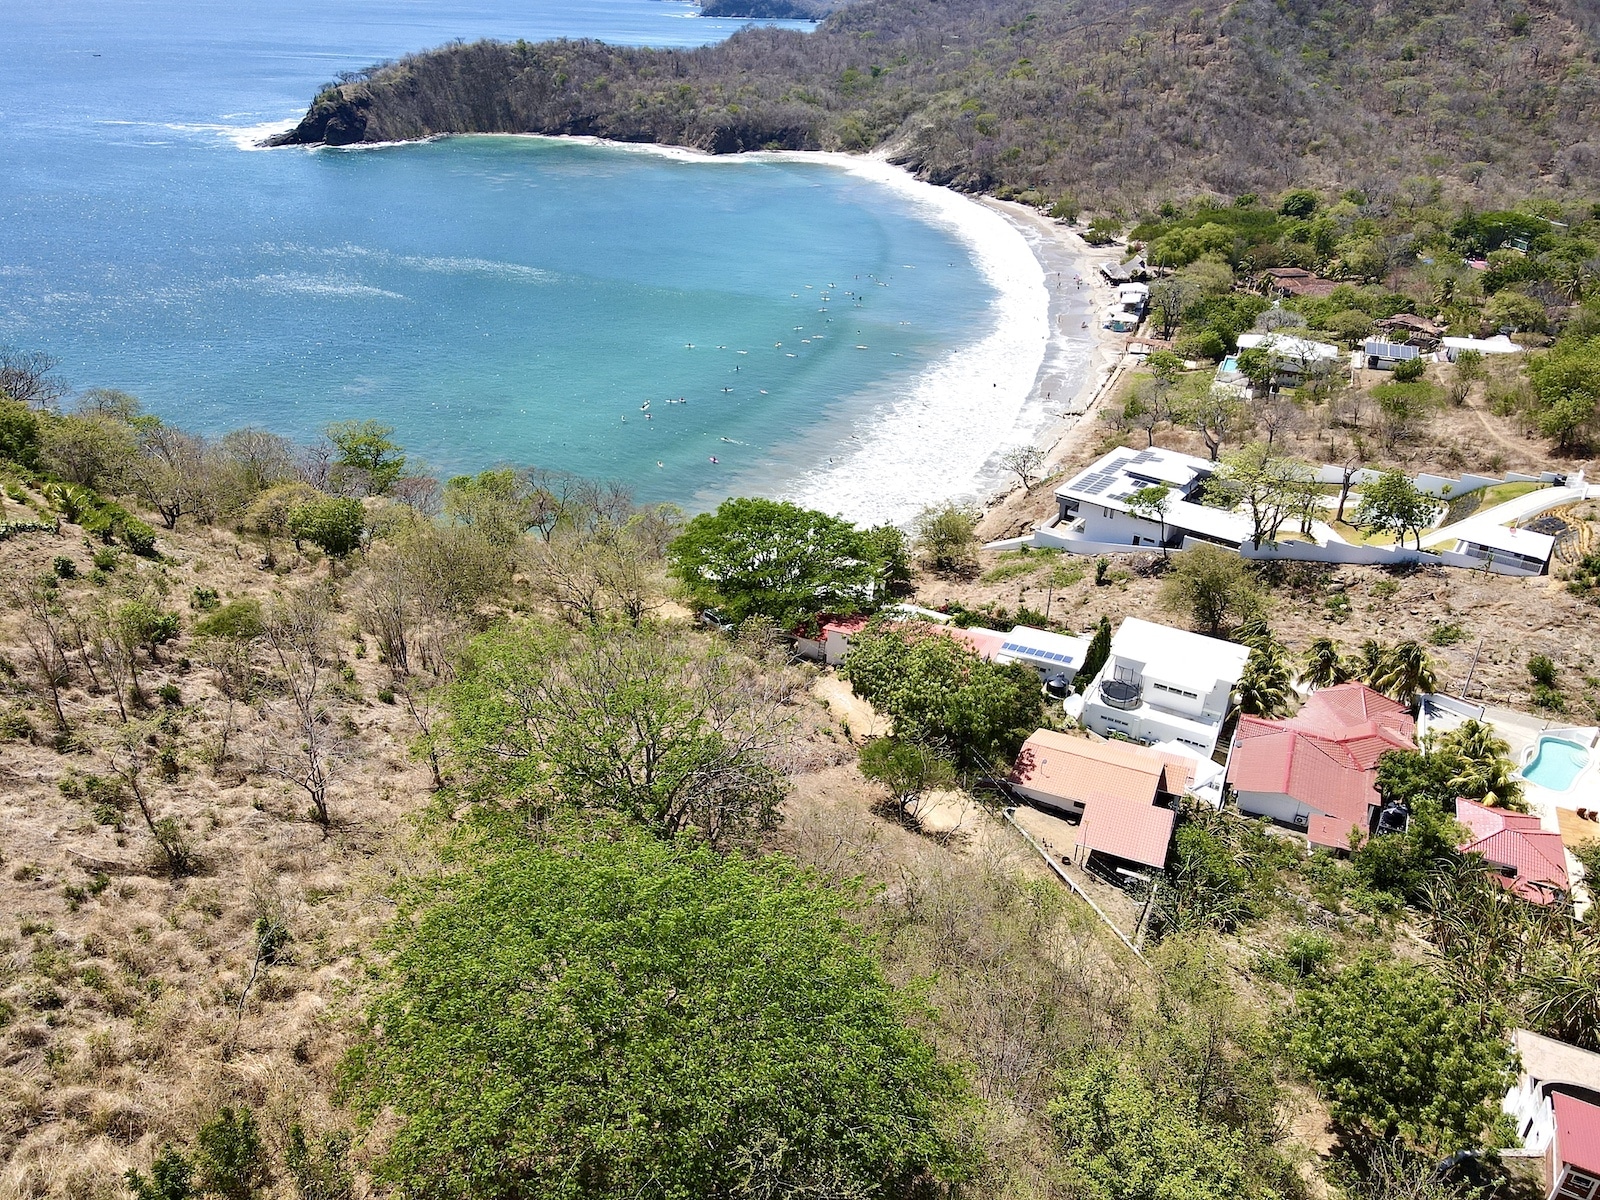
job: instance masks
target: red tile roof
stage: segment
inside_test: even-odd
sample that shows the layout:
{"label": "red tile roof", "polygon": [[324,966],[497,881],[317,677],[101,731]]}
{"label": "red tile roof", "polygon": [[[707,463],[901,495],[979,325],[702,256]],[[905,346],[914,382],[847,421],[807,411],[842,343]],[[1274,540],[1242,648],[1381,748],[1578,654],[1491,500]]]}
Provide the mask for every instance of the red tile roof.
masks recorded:
{"label": "red tile roof", "polygon": [[1600,1175],[1600,1108],[1559,1091],[1551,1094],[1556,1126],[1555,1153],[1557,1165],[1570,1165],[1591,1174]]}
{"label": "red tile roof", "polygon": [[992,659],[1001,649],[1006,639],[1006,635],[997,631],[981,628],[966,628],[950,625],[931,625],[931,629],[965,644],[985,659]]}
{"label": "red tile roof", "polygon": [[1176,813],[1169,809],[1132,803],[1114,798],[1095,797],[1086,803],[1085,812],[1077,833],[1079,846],[1160,869],[1165,865]]}
{"label": "red tile roof", "polygon": [[1460,848],[1462,852],[1479,854],[1492,865],[1513,871],[1513,875],[1501,877],[1502,884],[1532,903],[1548,903],[1570,888],[1564,848],[1559,833],[1543,830],[1537,817],[1492,808],[1461,798],[1457,803],[1457,819],[1470,830],[1471,836]]}
{"label": "red tile roof", "polygon": [[1380,754],[1390,749],[1415,750],[1415,723],[1405,706],[1360,683],[1350,682],[1316,691],[1309,697],[1296,715],[1284,723],[1287,727],[1344,745],[1365,769],[1375,766]]}
{"label": "red tile roof", "polygon": [[831,620],[821,626],[822,633],[838,633],[846,636],[859,632],[870,624],[871,617],[863,616],[854,617]]}
{"label": "red tile roof", "polygon": [[1377,758],[1386,751],[1415,749],[1414,722],[1404,707],[1360,683],[1347,683],[1314,692],[1293,719],[1277,721],[1242,716],[1236,730],[1228,768],[1228,781],[1235,790],[1288,796],[1314,812],[1307,829],[1311,844],[1339,849],[1348,848],[1350,827],[1367,828],[1370,807],[1382,803],[1375,786]]}

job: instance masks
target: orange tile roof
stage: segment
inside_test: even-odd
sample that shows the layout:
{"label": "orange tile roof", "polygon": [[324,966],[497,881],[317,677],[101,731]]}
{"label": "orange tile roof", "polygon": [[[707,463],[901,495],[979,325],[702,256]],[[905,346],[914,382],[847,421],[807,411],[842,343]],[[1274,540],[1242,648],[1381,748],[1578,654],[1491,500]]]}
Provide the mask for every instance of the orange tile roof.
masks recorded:
{"label": "orange tile roof", "polygon": [[1013,784],[1080,804],[1092,797],[1108,798],[1151,807],[1170,766],[1164,756],[1150,749],[1121,742],[1103,742],[1050,730],[1038,730],[1025,741],[1010,779]]}
{"label": "orange tile roof", "polygon": [[1089,849],[1159,869],[1165,866],[1176,814],[1172,810],[1113,798],[1095,798],[1087,803],[1077,836],[1078,844]]}

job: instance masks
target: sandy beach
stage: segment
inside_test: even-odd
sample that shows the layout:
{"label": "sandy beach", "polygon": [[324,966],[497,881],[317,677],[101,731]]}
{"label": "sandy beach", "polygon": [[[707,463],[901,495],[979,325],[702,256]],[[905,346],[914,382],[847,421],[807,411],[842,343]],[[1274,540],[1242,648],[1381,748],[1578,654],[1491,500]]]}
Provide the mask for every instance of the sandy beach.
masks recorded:
{"label": "sandy beach", "polygon": [[[1045,273],[1049,297],[1049,337],[1031,397],[1049,415],[1036,432],[1032,442],[1047,451],[1045,474],[1081,452],[1098,437],[1097,407],[1126,366],[1126,347],[1137,338],[1105,329],[1100,316],[1115,295],[1099,272],[1103,264],[1122,261],[1124,246],[1092,247],[1071,228],[1025,205],[984,197],[978,202],[998,213],[1021,232]],[[1020,484],[1013,485],[988,498],[985,508],[985,529],[993,529],[999,521],[1007,531],[1019,520],[1005,511],[1009,501],[1021,495]]]}

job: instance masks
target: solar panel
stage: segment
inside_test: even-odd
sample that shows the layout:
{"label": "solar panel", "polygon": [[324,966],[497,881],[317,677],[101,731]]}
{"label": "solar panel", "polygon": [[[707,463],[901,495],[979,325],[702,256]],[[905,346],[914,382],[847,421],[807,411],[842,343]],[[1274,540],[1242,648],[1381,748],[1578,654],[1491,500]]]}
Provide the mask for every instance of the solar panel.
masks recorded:
{"label": "solar panel", "polygon": [[1041,649],[1014,642],[1007,642],[1002,645],[1002,651],[1025,655],[1033,658],[1066,664],[1070,664],[1073,660],[1071,655]]}

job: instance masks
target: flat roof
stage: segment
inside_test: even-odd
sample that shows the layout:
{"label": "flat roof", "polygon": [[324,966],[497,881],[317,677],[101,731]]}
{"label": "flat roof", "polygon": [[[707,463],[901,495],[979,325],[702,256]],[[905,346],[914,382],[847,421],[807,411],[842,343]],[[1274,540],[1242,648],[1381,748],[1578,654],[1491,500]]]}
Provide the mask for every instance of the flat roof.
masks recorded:
{"label": "flat roof", "polygon": [[1120,448],[1109,452],[1056,489],[1056,496],[1089,501],[1123,509],[1126,497],[1153,482],[1162,482],[1185,489],[1198,478],[1215,471],[1215,465],[1205,460],[1175,451],[1152,447],[1142,450]]}
{"label": "flat roof", "polygon": [[1002,661],[1017,658],[1025,658],[1077,668],[1082,665],[1092,638],[1087,636],[1072,636],[1025,626],[1015,626],[1006,637],[997,660]]}
{"label": "flat roof", "polygon": [[1252,522],[1242,514],[1207,505],[1181,500],[1170,501],[1164,518],[1167,526],[1239,544],[1251,538],[1253,531]]}
{"label": "flat roof", "polygon": [[1600,1092],[1600,1055],[1525,1029],[1515,1029],[1512,1034],[1513,1043],[1519,1054],[1523,1073],[1541,1083],[1564,1083]]}
{"label": "flat roof", "polygon": [[1111,655],[1143,664],[1147,674],[1159,680],[1204,682],[1204,692],[1220,680],[1237,683],[1250,653],[1250,647],[1128,616],[1113,635]]}
{"label": "flat roof", "polygon": [[1441,341],[1445,348],[1457,350],[1474,350],[1484,353],[1519,353],[1523,348],[1502,334],[1488,339],[1483,339],[1464,337],[1444,337]]}
{"label": "flat roof", "polygon": [[1457,540],[1548,562],[1554,548],[1556,539],[1550,535],[1538,533],[1531,530],[1513,528],[1486,521],[1475,523],[1469,520],[1458,525],[1455,531]]}
{"label": "flat roof", "polygon": [[1244,333],[1237,338],[1237,344],[1240,350],[1257,348],[1306,359],[1337,359],[1342,355],[1338,348],[1330,344],[1303,338],[1275,333]]}

